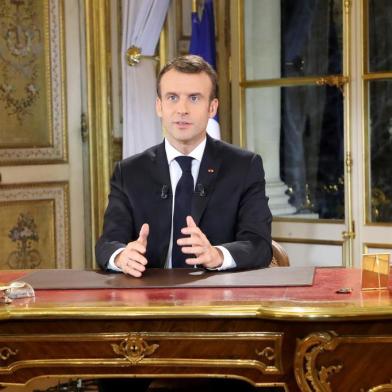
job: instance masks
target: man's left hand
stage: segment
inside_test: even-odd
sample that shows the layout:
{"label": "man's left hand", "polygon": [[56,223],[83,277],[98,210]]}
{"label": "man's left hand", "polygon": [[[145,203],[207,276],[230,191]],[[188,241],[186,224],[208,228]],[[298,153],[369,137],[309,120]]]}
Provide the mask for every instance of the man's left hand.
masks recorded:
{"label": "man's left hand", "polygon": [[186,217],[187,227],[181,229],[181,234],[188,235],[191,237],[182,238],[177,240],[177,244],[182,247],[182,252],[185,254],[194,254],[196,257],[185,259],[186,263],[191,266],[197,265],[201,265],[206,268],[213,269],[219,268],[223,262],[223,254],[221,250],[211,245],[207,237],[196,224],[191,216]]}

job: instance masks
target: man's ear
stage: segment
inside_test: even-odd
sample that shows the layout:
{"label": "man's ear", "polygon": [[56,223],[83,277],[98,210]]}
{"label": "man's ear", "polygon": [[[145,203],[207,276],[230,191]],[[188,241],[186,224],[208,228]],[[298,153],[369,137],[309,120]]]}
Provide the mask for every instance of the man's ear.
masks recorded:
{"label": "man's ear", "polygon": [[210,102],[209,107],[209,118],[213,118],[216,114],[218,109],[219,103],[218,99],[216,98],[215,98]]}
{"label": "man's ear", "polygon": [[157,116],[161,118],[162,116],[162,102],[160,98],[158,96],[156,99],[156,104],[155,104]]}

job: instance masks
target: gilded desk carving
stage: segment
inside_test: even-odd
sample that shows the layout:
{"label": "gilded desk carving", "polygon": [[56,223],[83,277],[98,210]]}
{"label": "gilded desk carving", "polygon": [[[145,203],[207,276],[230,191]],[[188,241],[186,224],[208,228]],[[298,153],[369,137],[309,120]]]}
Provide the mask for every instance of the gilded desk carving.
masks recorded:
{"label": "gilded desk carving", "polygon": [[4,347],[0,348],[0,360],[5,361],[9,359],[12,356],[16,355],[18,352],[18,350],[12,350],[11,348],[7,347]]}
{"label": "gilded desk carving", "polygon": [[142,337],[138,335],[131,334],[119,344],[111,344],[113,350],[116,354],[124,356],[127,360],[133,364],[141,361],[144,357],[152,355],[160,346],[156,344],[149,345]]}
{"label": "gilded desk carving", "polygon": [[266,347],[262,350],[261,351],[256,348],[255,351],[257,355],[265,358],[269,361],[273,361],[275,358],[275,352],[274,348],[267,346],[269,347]]}
{"label": "gilded desk carving", "polygon": [[333,351],[337,344],[336,337],[336,333],[332,331],[333,332],[322,332],[312,333],[302,340],[298,340],[295,359],[295,375],[298,384],[303,391],[312,391],[331,392],[331,388],[329,380],[330,376],[341,371],[343,367],[341,364],[331,365],[327,367],[323,366],[317,368],[316,362],[319,355],[325,351]]}
{"label": "gilded desk carving", "polygon": [[[378,385],[369,389],[367,392],[392,392],[392,380],[390,380],[390,383],[386,384]],[[360,392],[364,392],[366,390],[362,389],[361,390]]]}
{"label": "gilded desk carving", "polygon": [[[280,386],[287,391],[333,391],[392,392],[392,362],[388,360],[392,347],[392,291],[362,292],[360,282],[361,270],[323,268],[316,271],[314,286],[309,287],[243,288],[236,287],[192,289],[185,288],[78,290],[37,290],[35,299],[17,299],[0,307],[0,385],[25,385],[32,379],[43,376],[108,377],[201,378],[232,378],[241,379],[256,387]],[[0,282],[9,282],[23,276],[23,271],[2,271],[0,275]],[[335,292],[342,287],[352,287],[352,292],[344,296]]]}

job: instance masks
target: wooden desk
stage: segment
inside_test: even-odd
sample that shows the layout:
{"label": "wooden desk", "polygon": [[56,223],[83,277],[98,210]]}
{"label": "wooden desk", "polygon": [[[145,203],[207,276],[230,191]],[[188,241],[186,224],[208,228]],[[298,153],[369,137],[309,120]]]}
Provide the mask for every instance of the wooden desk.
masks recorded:
{"label": "wooden desk", "polygon": [[[42,375],[94,377],[110,376],[189,377],[225,377],[242,378],[255,385],[280,385],[291,391],[392,391],[392,291],[360,292],[360,271],[347,269],[317,269],[314,287],[265,288],[82,290],[37,291],[36,298],[15,300],[11,305],[0,304],[0,384],[25,384],[28,380]],[[5,282],[19,277],[24,273],[2,271],[0,281]],[[335,294],[340,287],[353,287],[352,294]]]}

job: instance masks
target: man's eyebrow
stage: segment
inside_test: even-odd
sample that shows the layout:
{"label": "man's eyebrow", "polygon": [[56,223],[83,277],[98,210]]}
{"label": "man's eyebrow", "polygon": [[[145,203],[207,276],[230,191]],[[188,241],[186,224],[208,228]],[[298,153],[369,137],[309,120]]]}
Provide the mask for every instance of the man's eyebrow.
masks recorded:
{"label": "man's eyebrow", "polygon": [[[167,92],[163,95],[166,97],[171,96],[177,96],[181,95],[181,93],[175,92]],[[202,96],[204,95],[200,92],[191,92],[186,94],[188,97],[193,96]]]}

